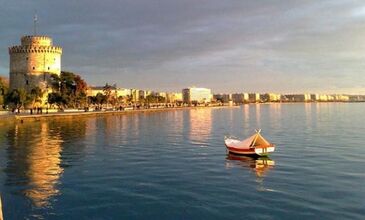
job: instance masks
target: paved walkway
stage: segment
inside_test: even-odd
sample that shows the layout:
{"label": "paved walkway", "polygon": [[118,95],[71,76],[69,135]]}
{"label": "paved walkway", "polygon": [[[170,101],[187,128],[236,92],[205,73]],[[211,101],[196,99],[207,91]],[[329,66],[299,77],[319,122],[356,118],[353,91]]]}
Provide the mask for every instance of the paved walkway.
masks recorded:
{"label": "paved walkway", "polygon": [[[116,115],[133,113],[150,112],[172,111],[175,110],[196,109],[205,108],[225,108],[230,106],[209,106],[207,107],[185,107],[163,108],[143,109],[116,111],[101,111],[79,112],[60,112],[54,113],[32,114],[24,113],[18,114],[0,115],[0,120],[5,119],[14,119],[18,121],[25,121],[39,120],[48,118],[52,118],[75,117],[80,117],[107,115]],[[232,106],[235,107],[239,107],[237,106]]]}

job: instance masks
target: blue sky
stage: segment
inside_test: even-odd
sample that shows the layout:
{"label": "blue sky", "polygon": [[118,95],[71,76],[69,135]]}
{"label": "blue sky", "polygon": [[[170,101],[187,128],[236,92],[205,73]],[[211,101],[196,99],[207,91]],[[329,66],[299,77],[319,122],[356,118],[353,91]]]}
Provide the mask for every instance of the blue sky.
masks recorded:
{"label": "blue sky", "polygon": [[269,0],[265,1],[239,0],[86,0],[51,1],[41,0],[33,1],[25,0],[1,1],[0,38],[0,75],[8,75],[9,58],[7,48],[20,43],[20,36],[32,34],[33,15],[36,9],[39,20],[39,33],[53,37],[55,45],[63,46],[62,69],[79,73],[92,85],[102,85],[106,83],[116,83],[119,87],[174,91],[178,91],[184,87],[193,86],[210,87],[215,92],[266,92],[297,93],[301,92],[365,94],[365,1],[312,0]]}

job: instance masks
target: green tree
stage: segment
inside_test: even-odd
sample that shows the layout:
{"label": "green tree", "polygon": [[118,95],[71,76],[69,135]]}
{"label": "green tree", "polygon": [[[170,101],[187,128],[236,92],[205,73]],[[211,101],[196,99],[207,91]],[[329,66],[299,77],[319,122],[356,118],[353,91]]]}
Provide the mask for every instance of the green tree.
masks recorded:
{"label": "green tree", "polygon": [[30,94],[27,94],[27,100],[31,103],[32,107],[33,109],[34,107],[34,105],[38,102],[42,102],[42,98],[44,93],[39,87],[36,87],[31,90]]}
{"label": "green tree", "polygon": [[90,96],[88,97],[89,103],[90,103],[99,107],[100,108],[102,107],[100,106],[106,103],[106,96],[101,93],[97,93],[96,96]]}
{"label": "green tree", "polygon": [[[54,91],[54,92],[58,92],[62,99],[63,106],[81,107],[86,105],[87,103],[87,98],[86,94],[87,86],[86,82],[78,75],[74,73],[65,71],[62,71],[60,75],[59,76],[55,74],[51,76],[52,82],[51,84]],[[54,95],[53,95],[52,99],[56,96]]]}
{"label": "green tree", "polygon": [[129,103],[133,102],[133,95],[127,95],[126,97],[126,101]]}
{"label": "green tree", "polygon": [[17,109],[18,113],[20,112],[20,109],[26,105],[29,99],[25,90],[26,89],[20,88],[22,89],[15,89],[8,93],[6,97],[6,104],[10,105],[13,109]]}
{"label": "green tree", "polygon": [[148,95],[146,98],[146,102],[149,103],[164,103],[166,100],[166,98],[161,96],[154,95],[150,94],[152,95]]}
{"label": "green tree", "polygon": [[75,83],[75,99],[78,106],[78,107],[85,106],[87,103],[87,93],[86,95],[87,88],[87,84],[79,75],[75,75],[74,79]]}
{"label": "green tree", "polygon": [[51,105],[58,105],[56,106],[60,109],[63,109],[67,103],[67,99],[64,95],[63,97],[59,92],[52,92],[54,93],[49,93],[48,96],[48,103]]}
{"label": "green tree", "polygon": [[102,94],[103,93],[99,93],[95,96],[96,104],[98,105],[102,105],[106,103],[107,103],[107,96]]}
{"label": "green tree", "polygon": [[8,83],[6,79],[2,77],[0,77],[0,109],[4,107],[5,103],[6,95],[8,91],[9,87],[8,88]]}

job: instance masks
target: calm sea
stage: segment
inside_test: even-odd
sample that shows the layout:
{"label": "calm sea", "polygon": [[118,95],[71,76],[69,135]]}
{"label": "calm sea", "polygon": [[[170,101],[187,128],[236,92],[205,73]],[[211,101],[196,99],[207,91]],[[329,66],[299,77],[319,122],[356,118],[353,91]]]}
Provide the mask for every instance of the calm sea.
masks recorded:
{"label": "calm sea", "polygon": [[[209,108],[74,119],[67,119],[9,125],[0,125],[0,189],[5,220],[22,219],[249,219],[365,219],[365,103],[322,103],[318,104],[271,104],[249,105],[233,108]],[[263,136],[277,145],[277,151],[268,158],[235,157],[227,155],[223,140],[225,134],[244,138],[252,134],[256,128],[261,128]]]}

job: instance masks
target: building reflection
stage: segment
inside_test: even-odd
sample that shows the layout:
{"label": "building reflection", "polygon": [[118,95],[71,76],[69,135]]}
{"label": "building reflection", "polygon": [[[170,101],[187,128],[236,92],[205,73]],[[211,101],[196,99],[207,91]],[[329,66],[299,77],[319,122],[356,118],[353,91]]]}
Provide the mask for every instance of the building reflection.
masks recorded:
{"label": "building reflection", "polygon": [[312,105],[313,107],[312,103],[304,103],[305,120],[306,128],[310,128],[312,123],[311,124],[312,120]]}
{"label": "building reflection", "polygon": [[251,129],[249,128],[251,127],[250,120],[250,105],[246,104],[244,105],[243,106],[243,123],[244,121],[243,125],[245,130]]}
{"label": "building reflection", "polygon": [[198,144],[201,144],[206,143],[211,133],[212,127],[212,110],[210,109],[193,109],[189,111],[189,122],[190,128],[189,133],[190,139]]}
{"label": "building reflection", "polygon": [[261,106],[260,104],[256,104],[255,107],[255,113],[256,123],[256,127],[261,127]]}
{"label": "building reflection", "polygon": [[39,124],[16,124],[14,130],[10,132],[9,136],[13,138],[9,138],[10,146],[8,152],[9,161],[7,165],[8,183],[24,185],[25,186],[22,192],[25,196],[31,200],[36,207],[42,207],[48,205],[49,198],[58,194],[57,183],[64,169],[60,167],[61,159],[61,148],[62,140],[59,133],[54,133],[50,134],[50,130],[47,123],[42,122]]}
{"label": "building reflection", "polygon": [[282,119],[282,109],[281,109],[283,104],[279,103],[271,103],[267,106],[269,106],[269,110],[268,114],[270,119],[270,124],[272,128],[277,130],[281,129],[282,123],[281,125]]}
{"label": "building reflection", "polygon": [[262,178],[266,176],[267,172],[275,166],[275,161],[274,161],[268,157],[256,157],[258,158],[253,157],[236,155],[229,153],[226,158],[226,168],[230,168],[239,167],[248,168],[254,172],[258,178]]}
{"label": "building reflection", "polygon": [[58,123],[53,123],[45,121],[31,123],[15,124],[13,128],[8,131],[7,138],[10,146],[7,148],[8,162],[5,170],[7,177],[6,184],[10,186],[17,185],[21,193],[32,202],[35,207],[45,207],[50,205],[50,201],[52,197],[60,193],[58,187],[60,182],[60,178],[64,170],[62,163],[62,154],[66,151],[63,149],[64,139],[67,135],[61,132],[65,130],[71,132],[77,130],[76,136],[80,137],[80,133],[83,133],[82,124],[78,123],[77,124],[66,121]]}

